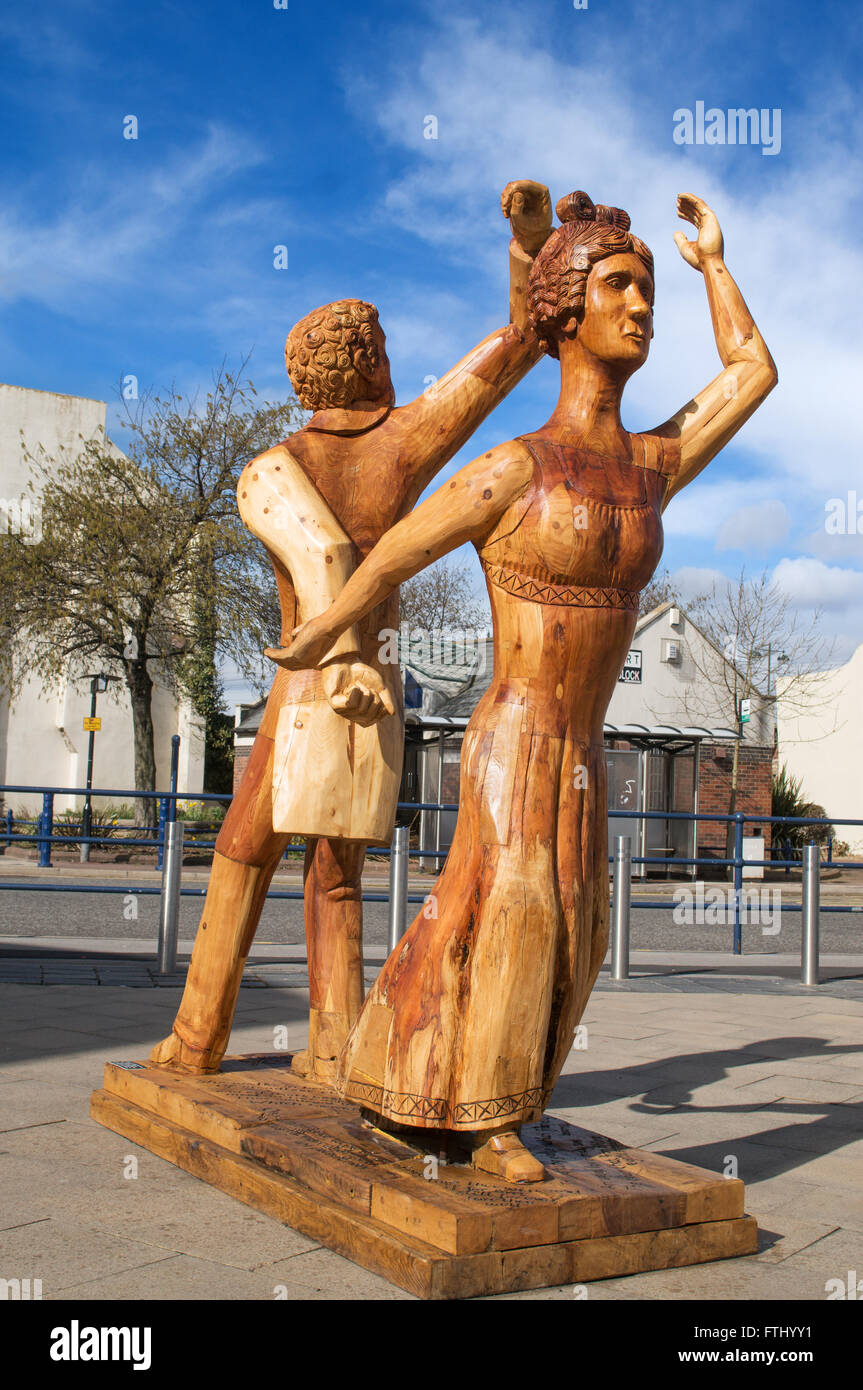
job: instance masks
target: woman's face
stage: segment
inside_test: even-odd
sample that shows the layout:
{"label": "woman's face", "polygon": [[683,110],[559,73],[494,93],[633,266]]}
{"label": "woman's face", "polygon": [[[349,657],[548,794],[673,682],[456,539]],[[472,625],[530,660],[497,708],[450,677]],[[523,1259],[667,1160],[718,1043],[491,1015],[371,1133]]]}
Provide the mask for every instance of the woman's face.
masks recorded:
{"label": "woman's face", "polygon": [[586,287],[584,313],[576,334],[582,347],[601,360],[630,367],[633,372],[646,361],[653,332],[653,278],[639,257],[632,252],[606,257],[591,267]]}

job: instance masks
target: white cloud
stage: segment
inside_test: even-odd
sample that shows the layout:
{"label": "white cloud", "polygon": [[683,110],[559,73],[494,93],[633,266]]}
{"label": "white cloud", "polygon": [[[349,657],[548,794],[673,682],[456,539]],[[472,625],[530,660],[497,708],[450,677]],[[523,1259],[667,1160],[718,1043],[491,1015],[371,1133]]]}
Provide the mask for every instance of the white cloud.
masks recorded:
{"label": "white cloud", "polygon": [[[697,486],[691,485],[675,496],[663,516],[666,538],[684,538],[710,541],[718,553],[737,550],[762,552],[782,542],[788,534],[791,520],[787,507],[776,496],[776,483],[767,470],[764,474],[750,474],[743,483],[739,475],[724,474],[720,464],[714,477],[709,471],[698,480]],[[744,506],[740,505],[742,495],[749,499]]]}
{"label": "white cloud", "polygon": [[[630,35],[631,62],[591,44],[575,64],[558,56],[548,39],[512,11],[502,11],[492,28],[444,11],[434,38],[402,50],[388,83],[377,73],[372,101],[368,82],[354,71],[346,80],[349,98],[405,158],[381,202],[381,221],[396,223],[443,254],[459,272],[471,265],[504,286],[506,273],[497,194],[512,177],[532,177],[548,183],[554,199],[578,186],[599,201],[623,204],[656,257],[656,334],[648,365],[631,381],[624,403],[625,426],[639,430],[662,422],[719,373],[719,364],[702,279],[683,262],[673,244],[677,193],[694,190],[715,208],[725,232],[727,261],[779,366],[779,385],[720,458],[672,503],[664,518],[667,536],[711,542],[717,553],[741,550],[749,569],[749,557],[820,526],[826,498],[843,494],[859,482],[859,429],[854,410],[863,369],[863,340],[852,331],[856,307],[848,288],[863,281],[855,190],[862,185],[860,101],[833,76],[807,84],[808,110],[795,109],[795,141],[786,122],[783,152],[754,180],[749,150],[717,159],[703,149],[680,150],[671,139],[671,106],[667,144],[656,141],[655,96],[646,102],[641,81],[656,35],[644,29]],[[831,621],[844,644],[859,641],[860,573],[787,559],[776,572],[803,606],[815,591],[831,605]],[[716,569],[677,571],[696,593],[724,576]],[[433,112],[439,120],[437,141],[423,139],[423,118]]]}
{"label": "white cloud", "polygon": [[803,552],[809,554],[826,563],[842,566],[863,563],[863,527],[855,534],[836,535],[827,533],[823,528],[807,535],[800,540],[798,548]]}
{"label": "white cloud", "polygon": [[699,596],[711,593],[715,586],[720,590],[727,581],[727,576],[717,569],[705,567],[683,566],[671,573],[670,578],[674,592],[680,599],[683,605]]}
{"label": "white cloud", "polygon": [[775,499],[738,508],[723,520],[718,533],[715,547],[717,551],[737,550],[749,553],[766,551],[784,540],[788,535],[790,523],[789,513],[783,502]]}
{"label": "white cloud", "polygon": [[[861,164],[846,124],[816,127],[819,139],[790,158],[786,142],[780,172],[754,188],[734,178],[734,167],[672,145],[656,146],[627,66],[588,59],[571,65],[541,47],[527,25],[506,16],[491,30],[446,12],[446,23],[426,46],[401,53],[388,90],[377,78],[374,103],[362,76],[348,78],[348,93],[357,108],[374,115],[383,138],[412,156],[388,188],[380,213],[463,264],[479,265],[502,280],[504,271],[497,193],[511,177],[529,176],[548,182],[554,198],[579,185],[599,200],[623,203],[632,214],[634,229],[652,246],[657,262],[656,337],[650,363],[631,384],[628,413],[638,429],[661,422],[718,373],[718,364],[701,277],[683,263],[672,243],[676,194],[689,184],[715,208],[725,231],[729,267],[738,280],[779,366],[780,386],[743,429],[742,446],[760,456],[775,476],[774,497],[792,483],[806,500],[817,461],[818,487],[844,491],[858,473],[858,428],[849,409],[863,371],[863,343],[849,332],[848,286],[863,280],[863,255],[850,213],[847,189],[860,180]],[[423,139],[423,117],[433,112],[439,119],[439,139]],[[832,110],[844,102],[838,85],[831,93]],[[860,123],[850,106],[847,120]]]}
{"label": "white cloud", "polygon": [[828,665],[838,665],[849,659],[863,639],[863,572],[825,563],[808,555],[781,559],[773,573],[773,582],[788,598],[804,624],[808,618],[818,614],[818,630],[827,648]]}
{"label": "white cloud", "polygon": [[856,620],[858,635],[863,629],[863,572],[829,565],[812,557],[783,558],[774,570],[774,581],[798,606],[848,614]]}

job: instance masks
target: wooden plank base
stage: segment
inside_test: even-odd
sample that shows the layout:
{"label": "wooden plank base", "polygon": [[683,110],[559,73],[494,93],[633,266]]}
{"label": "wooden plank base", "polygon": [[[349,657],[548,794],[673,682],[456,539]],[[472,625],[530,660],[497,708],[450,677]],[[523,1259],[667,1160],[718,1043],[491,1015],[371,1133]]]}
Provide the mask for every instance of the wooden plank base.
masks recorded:
{"label": "wooden plank base", "polygon": [[365,1123],[356,1107],[323,1085],[292,1075],[288,1055],[227,1058],[219,1075],[194,1076],[135,1062],[106,1064],[104,1089],[93,1093],[90,1114],[101,1124],[426,1300],[460,1298],[600,1279],[754,1253],[757,1243],[757,1223],[743,1212],[743,1183],[663,1156],[631,1148],[549,1116],[521,1131],[526,1144],[545,1166],[549,1177],[539,1184],[513,1184],[459,1163],[440,1163],[440,1133],[427,1131],[427,1153]]}

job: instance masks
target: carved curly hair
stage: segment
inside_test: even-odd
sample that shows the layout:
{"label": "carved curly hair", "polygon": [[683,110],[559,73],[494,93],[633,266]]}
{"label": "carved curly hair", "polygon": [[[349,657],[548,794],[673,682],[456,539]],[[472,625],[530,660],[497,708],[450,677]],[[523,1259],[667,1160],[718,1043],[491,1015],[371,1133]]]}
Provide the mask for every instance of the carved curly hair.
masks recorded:
{"label": "carved curly hair", "polygon": [[605,257],[631,252],[637,255],[653,276],[653,257],[648,247],[630,232],[630,218],[624,210],[595,204],[585,192],[577,191],[560,198],[555,209],[562,225],[553,232],[536,258],[528,280],[527,302],[530,321],[543,348],[553,357],[559,358],[558,340],[562,325],[574,314],[581,320],[584,310],[586,287],[590,268]]}
{"label": "carved curly hair", "polygon": [[346,407],[362,397],[367,385],[365,377],[375,372],[380,360],[374,326],[378,321],[378,310],[374,304],[348,299],[325,305],[304,317],[292,328],[286,340],[285,355],[287,370],[298,400],[303,408],[313,411],[331,407]]}

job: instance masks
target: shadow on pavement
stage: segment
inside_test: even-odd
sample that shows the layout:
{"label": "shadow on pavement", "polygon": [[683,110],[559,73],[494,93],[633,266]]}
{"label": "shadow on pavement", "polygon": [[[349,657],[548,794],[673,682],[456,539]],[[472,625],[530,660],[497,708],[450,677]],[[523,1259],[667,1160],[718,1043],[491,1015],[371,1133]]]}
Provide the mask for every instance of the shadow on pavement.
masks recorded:
{"label": "shadow on pavement", "polygon": [[[729,1154],[737,1159],[739,1176],[750,1182],[787,1173],[816,1157],[831,1153],[863,1136],[863,1103],[779,1099],[736,1104],[694,1104],[698,1090],[729,1078],[736,1067],[771,1062],[849,1057],[856,1061],[863,1056],[863,1044],[835,1044],[810,1036],[787,1036],[720,1050],[686,1054],[658,1063],[654,1059],[631,1068],[570,1074],[559,1078],[551,1104],[571,1111],[581,1105],[593,1106],[632,1097],[628,1110],[637,1115],[680,1117],[699,1115],[757,1116],[811,1115],[816,1118],[680,1149],[661,1149],[663,1155],[721,1172]],[[793,1079],[780,1074],[776,1079],[776,1088],[792,1090]],[[664,1080],[657,1086],[656,1071],[661,1064]],[[863,1092],[863,1070],[859,1089]]]}

